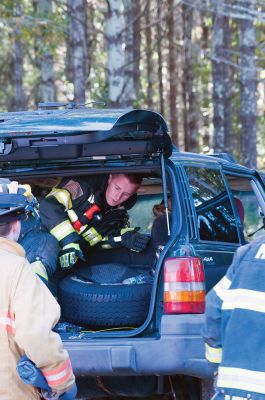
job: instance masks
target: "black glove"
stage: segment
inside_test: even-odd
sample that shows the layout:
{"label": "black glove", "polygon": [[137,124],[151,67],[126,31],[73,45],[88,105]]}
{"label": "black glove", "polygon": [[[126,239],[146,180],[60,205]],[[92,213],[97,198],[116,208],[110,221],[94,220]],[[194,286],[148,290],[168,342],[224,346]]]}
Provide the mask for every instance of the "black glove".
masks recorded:
{"label": "black glove", "polygon": [[128,223],[129,217],[127,210],[123,208],[117,209],[112,209],[106,212],[102,215],[102,219],[101,223],[104,223],[105,225],[114,226],[119,226],[123,227]]}
{"label": "black glove", "polygon": [[115,231],[118,231],[128,225],[129,217],[127,210],[123,208],[119,208],[121,209],[112,209],[102,214],[102,216],[101,220],[97,221],[93,221],[93,226],[99,234],[103,237],[109,235]]}
{"label": "black glove", "polygon": [[129,231],[121,235],[121,245],[131,250],[136,252],[140,252],[145,249],[146,246],[150,239],[149,235],[143,234],[142,234],[134,230],[133,231]]}
{"label": "black glove", "polygon": [[91,245],[89,246],[94,246],[98,243],[105,237],[109,235],[115,231],[118,231],[126,226],[128,222],[129,217],[127,211],[124,209],[114,209],[110,210],[103,214],[101,220],[92,220],[91,224],[87,224],[85,229],[83,230],[81,234],[86,241]]}

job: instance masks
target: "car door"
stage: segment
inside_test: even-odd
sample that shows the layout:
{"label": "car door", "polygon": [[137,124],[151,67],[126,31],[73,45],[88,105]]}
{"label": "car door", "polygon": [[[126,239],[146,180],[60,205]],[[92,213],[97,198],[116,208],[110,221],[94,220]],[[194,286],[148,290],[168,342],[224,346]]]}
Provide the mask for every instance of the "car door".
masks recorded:
{"label": "car door", "polygon": [[190,238],[195,254],[202,258],[205,266],[206,286],[207,291],[217,283],[225,273],[232,261],[233,256],[237,248],[244,243],[240,227],[239,219],[236,207],[231,198],[231,195],[220,165],[217,164],[212,166],[188,165],[184,166],[187,182],[187,186],[195,217],[194,236]]}

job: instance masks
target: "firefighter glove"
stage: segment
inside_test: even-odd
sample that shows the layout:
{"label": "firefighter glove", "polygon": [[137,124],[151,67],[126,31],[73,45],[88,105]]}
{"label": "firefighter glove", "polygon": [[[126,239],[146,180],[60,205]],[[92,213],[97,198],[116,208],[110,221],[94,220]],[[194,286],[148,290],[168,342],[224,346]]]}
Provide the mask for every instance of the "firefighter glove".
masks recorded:
{"label": "firefighter glove", "polygon": [[95,245],[102,240],[102,238],[110,234],[116,230],[116,231],[122,228],[128,224],[129,215],[125,209],[114,209],[110,210],[103,214],[101,219],[97,221],[92,221],[93,226],[87,225],[85,229],[82,231],[82,235],[87,242],[89,242],[90,246],[94,246]]}
{"label": "firefighter glove", "polygon": [[113,209],[108,211],[102,215],[102,219],[99,224],[99,228],[101,229],[101,233],[102,237],[109,235],[116,231],[121,229],[128,225],[129,217],[127,210],[123,208],[119,208],[117,209]]}
{"label": "firefighter glove", "polygon": [[110,210],[103,214],[102,219],[102,220],[104,223],[105,224],[111,224],[109,225],[116,224],[121,224],[123,225],[128,223],[129,217],[127,210],[123,208],[117,208],[119,209],[114,209]]}
{"label": "firefighter glove", "polygon": [[16,369],[20,378],[25,384],[29,384],[35,387],[46,390],[51,390],[45,378],[42,373],[30,359],[25,355],[19,359],[17,364]]}
{"label": "firefighter glove", "polygon": [[140,252],[145,249],[146,246],[150,239],[149,235],[139,233],[135,230],[131,231],[128,231],[121,235],[121,245],[131,250],[136,252]]}
{"label": "firefighter glove", "polygon": [[62,248],[60,252],[59,259],[60,266],[63,270],[72,268],[74,266],[78,259],[80,259],[85,262],[85,258],[81,249],[78,243],[71,243],[66,245]]}

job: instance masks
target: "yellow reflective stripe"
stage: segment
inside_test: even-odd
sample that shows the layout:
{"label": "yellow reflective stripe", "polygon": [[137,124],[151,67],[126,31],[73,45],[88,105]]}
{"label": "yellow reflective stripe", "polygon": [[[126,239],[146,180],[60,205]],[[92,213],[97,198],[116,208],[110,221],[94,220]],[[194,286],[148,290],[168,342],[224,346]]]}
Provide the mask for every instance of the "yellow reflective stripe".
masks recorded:
{"label": "yellow reflective stripe", "polygon": [[110,249],[114,248],[109,244],[109,241],[108,243],[109,239],[108,236],[106,236],[102,239],[100,247],[103,249]]}
{"label": "yellow reflective stripe", "polygon": [[103,244],[102,243],[101,248],[106,249],[112,249],[112,246],[109,244]]}
{"label": "yellow reflective stripe", "polygon": [[232,389],[238,389],[250,392],[254,392],[262,394],[265,394],[265,384],[264,386],[265,378],[265,372],[262,372],[244,369],[237,368],[223,367],[219,367],[218,374],[217,386]]}
{"label": "yellow reflective stripe", "polygon": [[31,264],[32,268],[35,273],[43,278],[48,281],[48,277],[47,272],[45,267],[41,261],[36,261],[32,263]]}
{"label": "yellow reflective stripe", "polygon": [[229,288],[231,284],[231,282],[225,275],[214,287],[214,289],[218,297],[222,300],[224,300],[224,296],[226,292]]}
{"label": "yellow reflective stripe", "polygon": [[222,348],[216,348],[212,347],[207,344],[205,344],[206,355],[206,359],[210,362],[215,363],[221,363],[222,359]]}
{"label": "yellow reflective stripe", "polygon": [[66,220],[64,221],[53,228],[50,232],[58,241],[60,241],[72,233],[74,233],[76,232],[72,226],[69,220]]}
{"label": "yellow reflective stripe", "polygon": [[72,207],[72,202],[70,194],[67,190],[63,189],[61,189],[53,188],[52,190],[46,197],[54,196],[60,204],[64,205],[65,207],[65,209],[71,209]]}
{"label": "yellow reflective stripe", "polygon": [[102,240],[102,238],[100,234],[99,236],[94,238],[89,241],[90,246],[92,247],[94,246]]}
{"label": "yellow reflective stripe", "polygon": [[64,249],[69,249],[73,248],[79,251],[80,251],[80,247],[78,243],[73,242],[71,243],[70,243],[64,246],[63,249],[66,250]]}
{"label": "yellow reflective stripe", "polygon": [[121,236],[122,235],[127,232],[132,231],[134,231],[134,228],[122,228],[120,232]]}
{"label": "yellow reflective stripe", "polygon": [[94,229],[96,228],[91,227],[89,230],[85,231],[82,235],[86,241],[87,241],[92,245],[90,242],[94,243],[95,244],[102,240],[102,236]]}
{"label": "yellow reflective stripe", "polygon": [[78,217],[76,213],[73,209],[69,209],[71,210],[67,210],[67,213],[69,218],[72,222],[76,222],[78,219]]}
{"label": "yellow reflective stripe", "polygon": [[259,312],[265,313],[265,293],[260,292],[252,290],[244,289],[232,289],[228,290],[221,308],[227,310],[232,310],[236,308],[244,309]]}

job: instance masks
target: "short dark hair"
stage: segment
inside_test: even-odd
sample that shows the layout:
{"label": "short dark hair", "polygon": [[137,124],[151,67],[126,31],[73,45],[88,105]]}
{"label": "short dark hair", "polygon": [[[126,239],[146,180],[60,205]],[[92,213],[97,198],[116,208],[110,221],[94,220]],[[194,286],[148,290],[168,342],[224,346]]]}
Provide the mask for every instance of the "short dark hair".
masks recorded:
{"label": "short dark hair", "polygon": [[126,174],[122,174],[127,177],[130,182],[136,184],[141,185],[143,178],[143,176],[139,174],[131,173],[130,174],[124,173]]}
{"label": "short dark hair", "polygon": [[4,223],[0,223],[0,237],[7,237],[11,231],[12,225],[13,224],[9,223],[3,222]]}

